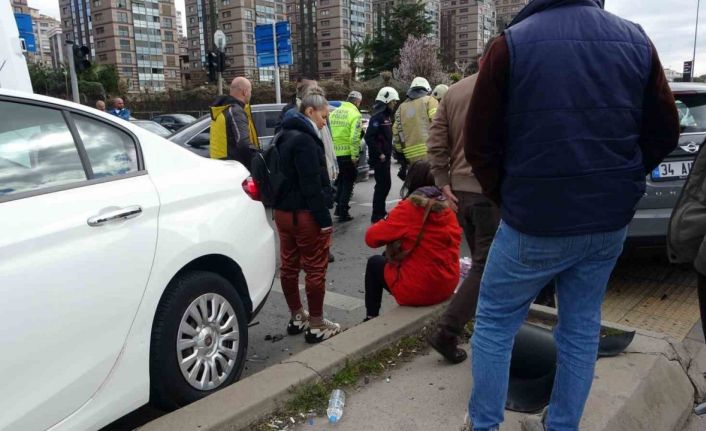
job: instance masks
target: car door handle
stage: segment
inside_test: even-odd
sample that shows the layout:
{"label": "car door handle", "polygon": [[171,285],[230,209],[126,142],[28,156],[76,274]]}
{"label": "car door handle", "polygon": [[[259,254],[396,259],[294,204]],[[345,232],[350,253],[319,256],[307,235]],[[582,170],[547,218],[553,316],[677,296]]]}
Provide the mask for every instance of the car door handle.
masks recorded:
{"label": "car door handle", "polygon": [[136,217],[142,213],[142,209],[139,205],[135,205],[119,209],[102,214],[91,217],[87,220],[88,225],[93,227],[100,226],[113,221],[130,219]]}

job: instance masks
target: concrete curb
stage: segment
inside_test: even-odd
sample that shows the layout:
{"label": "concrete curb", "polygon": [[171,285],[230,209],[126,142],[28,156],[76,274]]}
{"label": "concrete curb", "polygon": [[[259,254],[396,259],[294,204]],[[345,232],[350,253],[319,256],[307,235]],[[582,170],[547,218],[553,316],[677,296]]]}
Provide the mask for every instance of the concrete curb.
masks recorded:
{"label": "concrete curb", "polygon": [[246,429],[254,422],[270,414],[291,397],[291,389],[295,386],[308,383],[341,369],[349,362],[371,354],[397,341],[403,337],[418,332],[441,314],[446,307],[446,302],[434,306],[417,308],[409,307],[396,307],[377,318],[347,330],[341,334],[293,356],[286,361],[268,368],[207,397],[155,420],[138,429],[142,431],[233,431]]}

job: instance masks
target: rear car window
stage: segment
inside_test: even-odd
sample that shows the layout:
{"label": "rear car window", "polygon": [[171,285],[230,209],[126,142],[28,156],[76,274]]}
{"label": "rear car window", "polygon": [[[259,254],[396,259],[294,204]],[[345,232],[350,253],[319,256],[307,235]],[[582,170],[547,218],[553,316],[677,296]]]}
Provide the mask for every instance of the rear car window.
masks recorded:
{"label": "rear car window", "polygon": [[706,94],[682,94],[674,93],[676,104],[678,109],[681,128],[682,133],[691,133],[706,132]]}

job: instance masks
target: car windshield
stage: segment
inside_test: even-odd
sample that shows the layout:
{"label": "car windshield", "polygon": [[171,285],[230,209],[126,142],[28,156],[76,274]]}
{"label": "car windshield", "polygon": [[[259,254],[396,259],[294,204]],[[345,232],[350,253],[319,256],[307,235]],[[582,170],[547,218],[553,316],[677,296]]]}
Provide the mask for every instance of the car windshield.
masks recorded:
{"label": "car windshield", "polygon": [[190,115],[184,114],[178,114],[170,116],[179,122],[179,123],[188,124],[193,122],[196,121],[196,118]]}
{"label": "car windshield", "polygon": [[144,129],[145,129],[162,137],[166,137],[171,135],[171,131],[160,125],[152,121],[134,121],[133,123]]}
{"label": "car windshield", "polygon": [[683,94],[675,93],[675,99],[679,114],[680,124],[683,133],[691,133],[706,132],[706,93],[702,94]]}

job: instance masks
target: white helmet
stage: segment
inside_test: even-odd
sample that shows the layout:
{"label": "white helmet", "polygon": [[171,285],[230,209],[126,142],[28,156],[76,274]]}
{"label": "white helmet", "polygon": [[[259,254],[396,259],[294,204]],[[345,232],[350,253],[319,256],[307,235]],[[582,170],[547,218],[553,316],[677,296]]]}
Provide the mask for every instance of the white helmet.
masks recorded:
{"label": "white helmet", "polygon": [[375,100],[383,102],[387,104],[392,101],[399,101],[399,94],[394,88],[390,87],[383,87],[378,93]]}
{"label": "white helmet", "polygon": [[410,88],[422,88],[426,89],[427,92],[431,92],[432,90],[429,83],[426,78],[420,77],[416,77],[412,82]]}
{"label": "white helmet", "polygon": [[447,85],[443,84],[438,84],[434,89],[432,93],[432,96],[436,99],[440,101],[445,95],[447,92],[449,88]]}

